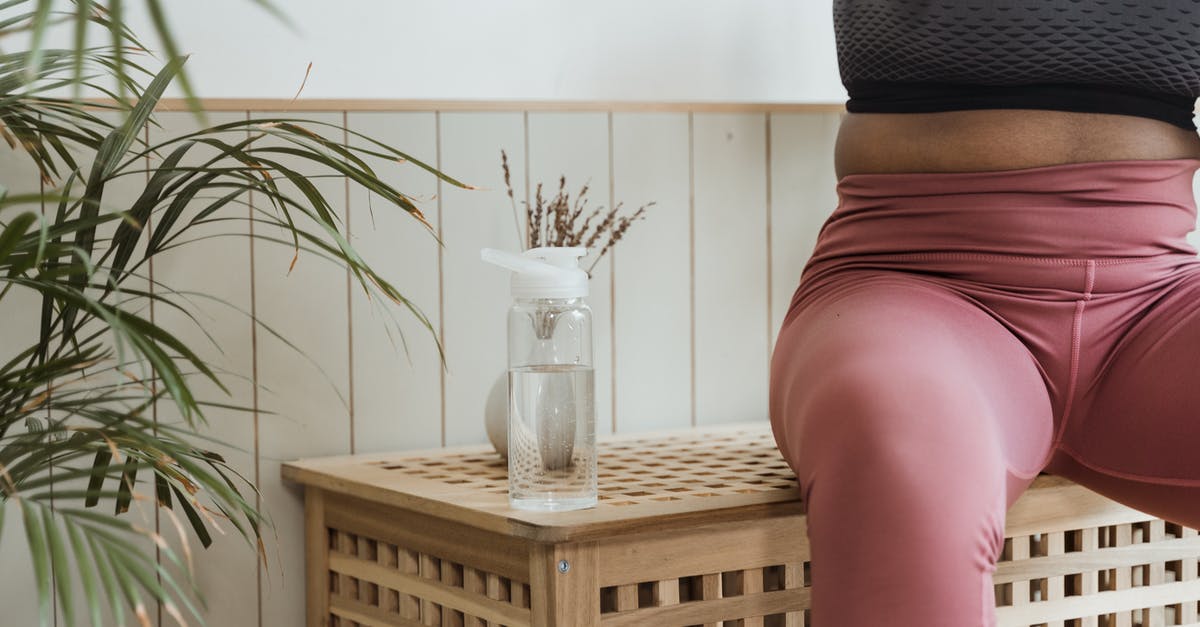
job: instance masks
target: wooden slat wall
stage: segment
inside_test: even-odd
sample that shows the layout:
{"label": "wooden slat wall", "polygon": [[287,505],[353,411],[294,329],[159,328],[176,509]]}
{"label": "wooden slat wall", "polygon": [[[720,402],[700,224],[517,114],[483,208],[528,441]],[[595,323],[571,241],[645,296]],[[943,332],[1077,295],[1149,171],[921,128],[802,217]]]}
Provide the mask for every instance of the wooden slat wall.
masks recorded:
{"label": "wooden slat wall", "polygon": [[480,248],[489,247],[517,250],[520,240],[505,190],[500,164],[500,150],[505,149],[509,159],[515,198],[525,197],[526,127],[522,112],[458,112],[439,114],[439,159],[441,170],[461,181],[490,191],[465,190],[443,183],[441,187],[442,268],[441,281],[445,345],[447,361],[442,428],[443,446],[487,441],[481,417],[487,394],[506,370],[506,314],[509,286],[507,273],[480,261]]}
{"label": "wooden slat wall", "polygon": [[612,118],[612,178],[614,195],[638,206],[645,201],[657,202],[647,210],[649,217],[631,226],[622,241],[611,251],[613,267],[615,431],[624,432],[663,429],[690,423],[692,410],[691,281],[690,253],[691,213],[691,192],[689,172],[689,115],[685,113],[614,114]]}
{"label": "wooden slat wall", "polygon": [[[156,307],[156,321],[196,349],[204,359],[224,370],[240,376],[224,378],[236,404],[253,407],[253,364],[255,348],[249,313],[252,305],[250,252],[249,225],[245,220],[194,228],[192,236],[223,235],[212,239],[204,239],[155,256],[155,280],[176,290],[201,292],[223,300],[227,305],[209,300],[195,299],[199,319],[220,346],[220,350],[211,343],[197,325],[181,313],[165,307]],[[225,536],[216,535],[216,542],[206,551],[193,542],[197,581],[210,601],[208,617],[211,625],[257,624],[257,575],[253,550],[230,528]],[[255,415],[212,407],[206,411],[210,435],[231,445],[216,450],[245,477],[255,479],[256,458]],[[190,114],[166,113],[159,116],[160,128],[151,128],[150,139],[154,143],[200,129],[200,125]],[[244,118],[246,113],[220,112],[210,114],[209,123],[220,124]],[[167,423],[177,420],[177,412],[167,403],[158,404],[159,422]],[[164,514],[160,522],[165,535],[179,551],[178,533]],[[196,390],[203,398],[220,399],[222,393],[209,383]],[[230,212],[249,219],[249,208],[237,207]],[[237,598],[247,599],[239,604],[232,601]],[[162,624],[173,624],[166,616]],[[196,157],[185,163],[198,163]]]}
{"label": "wooden slat wall", "polygon": [[[106,186],[101,209],[125,208],[135,201],[145,188],[146,174],[135,174],[115,179]],[[147,529],[155,529],[160,523],[153,503],[154,490],[151,482],[138,481],[127,517],[131,523]],[[125,280],[124,285],[129,288],[140,290],[154,289],[151,282],[153,268],[150,263],[134,269],[131,263],[125,270],[134,272],[135,276]],[[139,315],[154,320],[157,312],[148,299],[139,297],[126,300],[126,306]],[[97,242],[113,237],[118,226],[113,222],[98,227],[96,233]],[[87,481],[80,479],[62,482],[54,487],[59,491],[86,489]],[[94,154],[75,150],[75,156],[84,172],[91,169]],[[153,554],[156,548],[150,537],[133,538],[133,544],[143,551]],[[103,111],[97,115],[112,125],[122,119],[118,113]],[[71,585],[74,598],[82,598],[85,589],[77,579],[73,579]],[[159,419],[158,410],[164,411],[163,419],[170,420],[170,403],[153,408],[154,419]],[[101,613],[106,624],[116,624],[115,615],[108,607]],[[133,259],[141,258],[147,244],[142,240],[134,250]],[[65,507],[80,507],[79,500],[55,501]],[[103,329],[101,325],[93,320],[83,327],[85,336],[88,329]],[[61,611],[56,611],[55,621],[60,625],[67,625]],[[156,607],[150,606],[146,611],[147,618],[154,619],[157,614]],[[113,344],[112,335],[98,339],[100,343]],[[128,622],[135,622],[128,611],[123,611]],[[47,215],[53,210],[48,202],[43,209]],[[79,193],[79,188],[74,186],[73,193]],[[163,524],[171,524],[164,519]]]}
{"label": "wooden slat wall", "polygon": [[[599,206],[612,207],[609,158],[609,121],[606,113],[596,112],[567,113],[561,112],[535,112],[527,114],[528,165],[529,197],[532,204],[538,181],[543,183],[542,196],[546,199],[553,198],[559,188],[560,176],[565,176],[567,190],[574,199],[585,181],[590,187],[584,198],[590,198],[589,207]],[[614,278],[611,271],[611,260],[607,255],[592,269],[588,301],[592,310],[594,347],[596,432],[600,435],[613,432],[613,379],[612,288]],[[584,268],[590,268],[599,251],[594,245],[582,262]],[[638,206],[631,198],[630,205]]]}
{"label": "wooden slat wall", "polygon": [[[256,378],[259,385],[257,431],[257,468],[262,501],[272,514],[276,532],[268,535],[266,545],[272,575],[259,577],[262,625],[298,625],[304,622],[304,604],[300,602],[304,587],[303,501],[301,488],[280,482],[280,462],[298,457],[322,456],[350,452],[352,442],[349,401],[349,315],[346,271],[303,250],[293,269],[289,270],[294,254],[292,248],[255,238],[253,246],[254,308],[259,319],[294,344],[292,348],[261,328],[256,335]],[[312,181],[329,200],[345,199],[346,189],[344,181],[321,178]],[[304,117],[338,125],[343,121],[342,113],[309,113]],[[256,234],[260,229],[281,238],[281,229],[255,223]],[[281,161],[303,173],[304,165],[280,156]],[[281,117],[279,113],[263,112],[265,117]],[[255,211],[271,211],[257,206]],[[339,213],[345,218],[345,206]]]}
{"label": "wooden slat wall", "polygon": [[[161,259],[155,277],[173,286],[207,290],[256,315],[298,345],[305,358],[229,307],[205,306],[204,322],[226,351],[205,353],[245,379],[232,379],[233,403],[259,408],[259,413],[214,412],[212,435],[231,442],[230,459],[247,477],[256,478],[277,529],[268,535],[269,568],[257,568],[251,551],[233,535],[219,536],[213,548],[198,555],[198,575],[206,592],[210,623],[235,627],[301,624],[304,607],[302,493],[279,479],[280,461],[309,456],[485,443],[484,400],[505,371],[508,274],[479,260],[480,247],[518,248],[518,228],[504,186],[499,150],[507,151],[518,208],[540,180],[551,197],[564,174],[573,198],[586,181],[590,207],[621,202],[630,210],[650,201],[657,202],[595,270],[592,281],[597,377],[597,433],[632,432],[738,420],[767,420],[767,364],[777,328],[821,223],[836,205],[831,148],[840,113],[836,109],[807,111],[737,110],[515,110],[500,106],[493,110],[306,111],[289,115],[342,124],[397,147],[481,190],[460,190],[411,165],[378,164],[380,171],[417,202],[446,244],[441,249],[414,219],[334,179],[317,182],[349,221],[353,242],[375,267],[426,314],[444,343],[448,366],[442,371],[432,337],[408,312],[368,300],[343,271],[304,252],[289,275],[290,248],[237,237],[215,239]],[[15,517],[5,528],[5,565],[25,563]],[[0,592],[3,606],[34,613],[30,590],[11,586]],[[187,113],[162,113],[163,135],[181,132],[195,125]],[[273,113],[222,108],[212,122]],[[398,318],[409,352],[387,328],[389,315]]]}
{"label": "wooden slat wall", "polygon": [[[428,448],[442,446],[442,371],[437,366],[438,352],[429,332],[414,315],[368,297],[358,285],[350,285],[352,368],[353,435],[352,448],[355,452],[377,452],[409,447]],[[413,301],[438,332],[441,324],[440,278],[437,243],[426,228],[406,213],[375,200],[369,202],[365,189],[351,187],[349,199],[351,241],[400,292]],[[424,163],[435,164],[438,156],[436,115],[432,112],[377,113],[355,112],[347,113],[347,126],[362,134],[396,147]],[[428,221],[436,226],[440,219],[437,179],[423,170],[371,162],[391,185],[417,198]]]}
{"label": "wooden slat wall", "polygon": [[771,333],[781,325],[800,277],[800,273],[812,250],[820,227],[837,202],[831,147],[835,142],[840,115],[770,115],[771,141],[769,154],[771,211],[768,215],[770,220],[771,282]]}
{"label": "wooden slat wall", "polygon": [[692,294],[694,323],[693,334],[695,403],[694,422],[698,424],[722,423],[738,416],[767,418],[768,299],[770,241],[767,232],[766,114],[724,113],[692,116],[692,144],[694,205],[692,247],[694,289]]}
{"label": "wooden slat wall", "polygon": [[[38,339],[39,328],[40,296],[35,292],[14,286],[4,299],[4,312],[18,311],[26,314],[4,319],[0,325],[0,362],[7,362]],[[32,573],[32,564],[29,559],[25,527],[19,510],[14,507],[0,504],[6,510],[0,535],[0,563],[6,573]],[[18,577],[10,575],[7,579],[10,585],[0,586],[0,607],[4,607],[5,620],[17,624],[38,625],[37,589],[33,576]],[[0,151],[0,172],[10,195],[37,193],[40,189],[37,167],[24,155],[6,149]],[[6,222],[19,210],[14,206],[0,216]],[[20,210],[39,211],[38,206],[27,206]]]}

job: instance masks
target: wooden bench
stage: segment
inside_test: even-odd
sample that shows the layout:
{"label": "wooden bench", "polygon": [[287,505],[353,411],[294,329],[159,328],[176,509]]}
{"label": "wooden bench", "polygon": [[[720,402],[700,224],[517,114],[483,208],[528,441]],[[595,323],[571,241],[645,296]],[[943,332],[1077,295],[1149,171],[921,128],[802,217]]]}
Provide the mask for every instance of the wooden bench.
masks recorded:
{"label": "wooden bench", "polygon": [[[813,627],[809,615],[811,579],[805,521],[794,476],[777,451],[767,421],[598,438],[600,502],[596,508],[566,512],[529,512],[508,508],[506,464],[489,445],[304,460],[283,465],[283,477],[306,485],[308,626],[586,626],[777,625]],[[1131,509],[1058,477],[1042,475],[1008,512],[1004,554],[995,574],[999,626],[1107,626],[1198,625],[1200,539],[1196,532]]]}

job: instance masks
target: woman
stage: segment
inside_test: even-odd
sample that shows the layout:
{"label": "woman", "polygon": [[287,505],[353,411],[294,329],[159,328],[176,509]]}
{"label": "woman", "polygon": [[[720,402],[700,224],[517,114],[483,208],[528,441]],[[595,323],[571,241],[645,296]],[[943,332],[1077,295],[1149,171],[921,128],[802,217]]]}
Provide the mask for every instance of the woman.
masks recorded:
{"label": "woman", "polygon": [[1062,476],[1135,508],[1190,527],[1200,526],[1200,259],[1184,237],[1197,225],[1192,176],[1200,165],[1200,141],[1191,117],[1200,86],[1200,2],[1167,0],[1154,3],[1093,0],[835,0],[833,17],[842,78],[850,96],[834,154],[839,204],[821,230],[777,339],[771,370],[771,420],[777,443],[798,479],[806,507],[812,552],[813,623],[822,627],[965,627],[995,624],[992,574],[1003,545],[1006,510],[1042,471]]}

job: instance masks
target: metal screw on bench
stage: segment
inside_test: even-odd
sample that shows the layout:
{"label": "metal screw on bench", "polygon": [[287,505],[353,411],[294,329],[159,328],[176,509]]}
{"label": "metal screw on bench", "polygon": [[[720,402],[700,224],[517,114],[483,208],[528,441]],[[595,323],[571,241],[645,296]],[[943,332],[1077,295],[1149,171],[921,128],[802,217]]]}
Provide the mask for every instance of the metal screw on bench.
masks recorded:
{"label": "metal screw on bench", "polygon": [[561,573],[567,573],[570,568],[569,562],[564,559],[558,562],[558,571]]}

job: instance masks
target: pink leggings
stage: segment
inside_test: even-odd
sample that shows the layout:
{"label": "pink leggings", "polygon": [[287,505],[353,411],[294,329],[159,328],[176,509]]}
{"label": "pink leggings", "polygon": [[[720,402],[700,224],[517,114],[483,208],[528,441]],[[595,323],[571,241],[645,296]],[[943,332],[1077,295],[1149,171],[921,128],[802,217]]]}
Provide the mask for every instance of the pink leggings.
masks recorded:
{"label": "pink leggings", "polygon": [[1185,236],[1197,226],[1193,181],[1200,159],[1102,161],[987,172],[852,174],[838,181],[839,205],[824,224],[778,335],[770,371],[770,418],[776,442],[798,479],[806,508],[812,555],[812,621],[821,627],[965,627],[995,625],[992,574],[1003,545],[1006,511],[1041,471],[1063,476],[1133,508],[1193,528],[1200,528],[1200,260]]}

